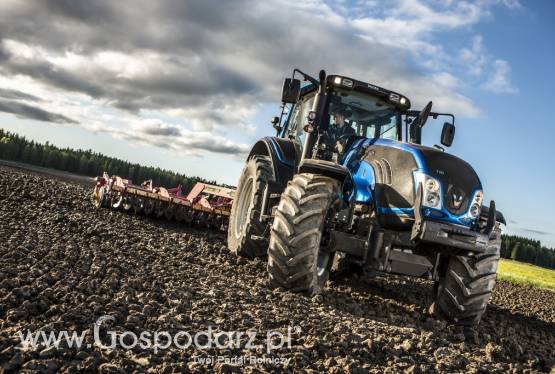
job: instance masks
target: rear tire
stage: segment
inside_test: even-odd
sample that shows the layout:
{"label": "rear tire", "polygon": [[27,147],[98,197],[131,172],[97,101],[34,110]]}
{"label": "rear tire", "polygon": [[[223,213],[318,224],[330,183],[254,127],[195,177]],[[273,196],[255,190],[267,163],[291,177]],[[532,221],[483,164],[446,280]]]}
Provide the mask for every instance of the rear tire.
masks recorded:
{"label": "rear tire", "polygon": [[[251,258],[267,256],[267,240],[263,239],[269,235],[267,228],[267,224],[261,222],[261,211],[263,203],[263,197],[264,191],[269,182],[273,179],[271,159],[267,156],[260,156],[258,155],[251,158],[246,164],[238,184],[237,194],[232,206],[228,231],[228,246],[229,250],[239,256]],[[256,239],[252,236],[257,236],[262,239]]]}
{"label": "rear tire", "polygon": [[280,287],[295,292],[302,292],[309,296],[317,294],[322,290],[329,277],[329,273],[333,262],[333,254],[325,250],[322,243],[325,221],[336,198],[338,182],[328,177],[306,173],[295,175],[284,191],[277,209],[270,236],[270,242],[268,252],[268,269],[271,287]]}
{"label": "rear tire", "polygon": [[500,229],[497,227],[492,233],[489,244],[484,252],[473,256],[452,256],[449,260],[445,273],[438,283],[436,299],[432,309],[435,313],[456,324],[466,326],[478,325],[485,311],[496,281],[496,273],[500,257],[501,235]]}

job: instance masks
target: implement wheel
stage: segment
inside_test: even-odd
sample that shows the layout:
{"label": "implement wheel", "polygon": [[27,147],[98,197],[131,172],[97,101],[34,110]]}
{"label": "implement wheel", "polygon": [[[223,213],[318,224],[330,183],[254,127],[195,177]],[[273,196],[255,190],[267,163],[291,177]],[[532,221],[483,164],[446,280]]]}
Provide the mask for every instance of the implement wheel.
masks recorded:
{"label": "implement wheel", "polygon": [[305,173],[295,175],[286,188],[281,197],[271,231],[268,253],[268,270],[271,287],[279,287],[296,292],[302,292],[309,296],[319,293],[328,279],[333,260],[333,254],[327,248],[328,240],[324,231],[326,218],[331,211],[336,198],[338,182],[331,178],[314,174]]}
{"label": "implement wheel", "polygon": [[264,191],[269,182],[273,179],[272,174],[272,166],[270,158],[266,156],[255,156],[246,163],[239,181],[236,197],[233,202],[229,224],[228,233],[228,247],[230,251],[240,256],[251,258],[265,256],[267,253],[267,238],[269,234],[266,229],[267,225],[260,220]]}

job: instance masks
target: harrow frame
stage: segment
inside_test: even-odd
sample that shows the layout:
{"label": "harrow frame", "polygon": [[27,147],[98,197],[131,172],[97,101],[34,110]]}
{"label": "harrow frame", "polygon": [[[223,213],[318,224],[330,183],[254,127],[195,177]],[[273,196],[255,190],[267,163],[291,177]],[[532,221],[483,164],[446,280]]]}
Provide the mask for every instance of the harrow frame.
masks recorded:
{"label": "harrow frame", "polygon": [[223,230],[227,229],[232,204],[235,194],[235,189],[198,182],[186,196],[182,192],[181,184],[174,188],[154,187],[151,179],[135,186],[131,180],[115,176],[109,176],[105,171],[102,176],[96,178],[96,182],[92,196],[93,204],[98,208],[111,208],[115,210],[132,211],[137,214],[141,214],[191,224]]}

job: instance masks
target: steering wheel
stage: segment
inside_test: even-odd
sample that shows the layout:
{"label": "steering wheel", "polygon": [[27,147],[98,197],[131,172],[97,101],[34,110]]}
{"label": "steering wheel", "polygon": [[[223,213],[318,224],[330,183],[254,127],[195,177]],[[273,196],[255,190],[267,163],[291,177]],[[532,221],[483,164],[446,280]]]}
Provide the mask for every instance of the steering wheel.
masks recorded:
{"label": "steering wheel", "polygon": [[418,115],[413,122],[413,126],[418,125],[419,127],[423,127],[427,121],[432,108],[432,101],[430,101]]}

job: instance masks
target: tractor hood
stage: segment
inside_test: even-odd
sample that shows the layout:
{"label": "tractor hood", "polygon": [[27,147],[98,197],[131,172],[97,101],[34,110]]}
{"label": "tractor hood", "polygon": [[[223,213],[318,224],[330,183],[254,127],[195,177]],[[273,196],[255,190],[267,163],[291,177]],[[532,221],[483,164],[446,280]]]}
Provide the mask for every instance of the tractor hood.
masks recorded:
{"label": "tractor hood", "polygon": [[[354,144],[346,156],[344,164],[351,165],[356,192],[355,199],[362,203],[361,199],[374,199],[380,215],[401,216],[412,216],[418,181],[423,175],[434,178],[440,185],[441,205],[434,209],[425,208],[423,214],[431,219],[469,226],[473,224],[475,220],[469,218],[468,213],[476,191],[483,189],[481,183],[475,171],[468,163],[457,157],[433,148],[390,140],[382,139],[366,139]],[[393,219],[394,222],[401,223],[408,220]],[[352,168],[359,157],[361,161],[358,165]],[[364,190],[372,192],[370,194],[360,193]],[[356,152],[361,156],[356,158]]]}

